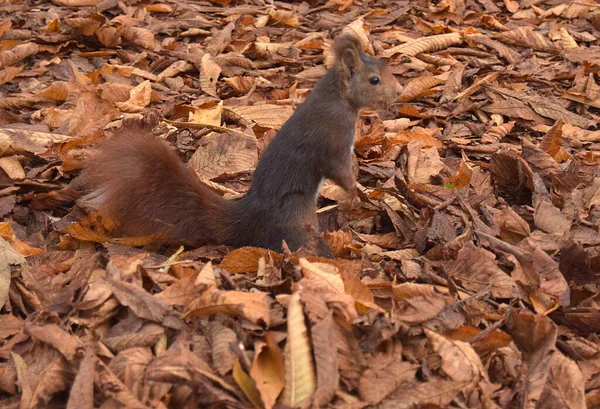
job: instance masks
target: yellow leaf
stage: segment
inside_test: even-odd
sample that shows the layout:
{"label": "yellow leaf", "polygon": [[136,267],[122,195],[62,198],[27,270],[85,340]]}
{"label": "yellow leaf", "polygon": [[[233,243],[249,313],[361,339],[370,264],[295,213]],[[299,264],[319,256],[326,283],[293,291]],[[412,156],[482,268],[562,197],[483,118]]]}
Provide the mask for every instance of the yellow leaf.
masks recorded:
{"label": "yellow leaf", "polygon": [[255,384],[251,377],[244,371],[239,362],[239,360],[236,360],[233,365],[233,377],[235,381],[240,388],[244,393],[250,402],[258,409],[263,409],[264,407],[260,398],[260,396]]}
{"label": "yellow leaf", "polygon": [[190,114],[189,122],[199,123],[200,124],[220,126],[221,124],[221,119],[223,108],[223,103],[221,100],[216,106],[209,108],[205,108],[199,107],[195,109]]}
{"label": "yellow leaf", "polygon": [[315,392],[316,388],[316,378],[312,353],[312,347],[308,337],[303,308],[300,299],[300,295],[296,292],[289,298],[288,309],[288,336],[284,354],[285,358],[285,386],[282,394],[281,403],[294,407],[299,406]]}

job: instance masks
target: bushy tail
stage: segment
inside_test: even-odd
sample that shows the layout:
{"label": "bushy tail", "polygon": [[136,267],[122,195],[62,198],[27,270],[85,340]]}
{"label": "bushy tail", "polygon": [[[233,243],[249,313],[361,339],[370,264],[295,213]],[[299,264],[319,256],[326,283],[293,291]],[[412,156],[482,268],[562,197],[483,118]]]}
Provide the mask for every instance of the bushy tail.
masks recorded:
{"label": "bushy tail", "polygon": [[193,172],[186,168],[172,148],[167,143],[152,136],[147,136],[148,132],[137,129],[124,129],[111,139],[100,143],[97,149],[86,162],[82,176],[83,182],[90,187],[90,192],[82,199],[86,205],[108,214],[118,220],[126,234],[134,236],[143,236],[160,234],[163,242],[173,244],[199,245],[207,242],[220,243],[227,241],[229,221],[233,206],[232,202],[227,201],[199,181]]}

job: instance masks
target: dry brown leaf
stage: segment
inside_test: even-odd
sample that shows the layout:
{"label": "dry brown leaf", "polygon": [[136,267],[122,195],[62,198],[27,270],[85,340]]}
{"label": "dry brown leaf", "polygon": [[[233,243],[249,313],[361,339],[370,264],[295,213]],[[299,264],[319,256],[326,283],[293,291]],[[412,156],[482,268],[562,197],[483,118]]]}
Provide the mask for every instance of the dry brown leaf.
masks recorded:
{"label": "dry brown leaf", "polygon": [[312,263],[301,257],[299,264],[302,269],[303,276],[309,279],[318,281],[325,288],[330,291],[342,294],[345,293],[343,280],[339,273],[338,268],[330,264],[322,263]]}
{"label": "dry brown leaf", "polygon": [[156,3],[158,4],[152,4],[144,5],[144,8],[149,11],[153,12],[166,13],[170,13],[173,11],[173,7],[168,4],[160,3]]}
{"label": "dry brown leaf", "polygon": [[340,34],[350,34],[354,36],[359,39],[363,47],[363,49],[372,54],[374,53],[370,44],[369,36],[368,25],[365,25],[364,19],[362,17],[357,19],[349,24],[345,26]]}
{"label": "dry brown leaf", "polygon": [[129,307],[138,317],[161,323],[169,314],[169,310],[167,304],[151,295],[143,289],[133,284],[108,277],[104,278],[110,286],[114,295],[122,305]]}
{"label": "dry brown leaf", "polygon": [[482,143],[497,143],[509,134],[512,130],[516,122],[512,121],[505,124],[494,126],[488,129],[484,135],[482,135]]}
{"label": "dry brown leaf", "polygon": [[281,127],[293,113],[293,108],[289,106],[285,105],[262,104],[262,105],[231,107],[227,107],[226,109],[241,117],[246,121],[250,122],[254,122],[263,127],[277,129]]}
{"label": "dry brown leaf", "polygon": [[332,340],[334,336],[334,330],[335,323],[332,311],[330,314],[320,322],[311,327],[311,332],[314,350],[315,363],[317,376],[317,388],[312,398],[317,405],[322,405],[332,399],[339,387],[339,366],[337,352],[337,347]]}
{"label": "dry brown leaf", "polygon": [[[8,242],[16,252],[26,257],[31,256],[42,254],[43,250],[39,248],[34,247],[25,242],[21,240],[16,236],[10,223],[11,222],[0,222],[0,237]],[[9,256],[12,261],[14,258]]]}
{"label": "dry brown leaf", "polygon": [[4,128],[0,130],[0,155],[5,156],[12,153],[29,153],[40,154],[45,152],[54,144],[68,141],[71,137],[67,135],[59,134],[55,134],[17,129]]}
{"label": "dry brown leaf", "polygon": [[417,140],[413,140],[408,145],[409,156],[408,165],[408,178],[410,183],[429,183],[429,178],[438,174],[445,166],[440,159],[437,149],[433,148],[423,148],[423,143]]}
{"label": "dry brown leaf", "polygon": [[534,211],[534,223],[536,227],[548,233],[564,233],[569,231],[571,227],[571,223],[561,212],[561,211],[548,200],[542,200],[536,204]]}
{"label": "dry brown leaf", "polygon": [[129,113],[134,113],[141,112],[151,101],[151,93],[152,91],[150,82],[146,80],[130,90],[130,96],[128,100],[124,102],[115,102],[115,104],[121,111]]}
{"label": "dry brown leaf", "polygon": [[201,61],[200,80],[200,86],[203,91],[208,94],[214,97],[217,97],[217,82],[222,70],[220,66],[215,62],[210,54],[204,54]]}
{"label": "dry brown leaf", "polygon": [[69,82],[60,81],[56,81],[49,86],[43,90],[36,93],[36,95],[45,98],[47,98],[58,101],[65,101],[70,93],[74,91],[75,89],[74,85]]}
{"label": "dry brown leaf", "polygon": [[237,91],[243,94],[247,94],[253,87],[257,82],[257,80],[251,77],[234,76],[236,77],[223,78],[223,81]]}
{"label": "dry brown leaf", "polygon": [[500,72],[493,72],[480,79],[476,81],[469,87],[463,91],[458,94],[454,99],[454,100],[463,98],[469,96],[478,91],[482,86],[487,85],[493,83],[499,78]]}
{"label": "dry brown leaf", "polygon": [[448,34],[443,34],[420,38],[398,46],[393,47],[384,51],[381,56],[388,58],[398,54],[414,56],[421,53],[438,51],[449,47],[455,45],[462,43],[463,39],[462,35],[459,33],[452,33]]}
{"label": "dry brown leaf", "polygon": [[[365,401],[373,405],[377,405],[402,384],[408,384],[415,381],[415,376],[418,368],[415,365],[400,359],[402,357],[393,357],[396,359],[376,359],[370,363],[369,367],[361,378],[358,391],[361,398]],[[381,355],[376,358],[383,358]]]}
{"label": "dry brown leaf", "polygon": [[343,257],[349,255],[350,250],[346,247],[352,243],[352,233],[349,231],[345,231],[339,230],[334,232],[326,231],[323,232],[323,236],[328,245],[331,249],[334,257]]}
{"label": "dry brown leaf", "polygon": [[9,51],[5,51],[0,53],[0,68],[5,68],[5,67],[14,65],[20,61],[32,55],[37,54],[39,50],[39,46],[35,43],[25,43],[23,44],[17,45]]}
{"label": "dry brown leaf", "polygon": [[203,266],[196,279],[194,283],[195,287],[202,291],[212,287],[213,288],[217,286],[217,282],[213,267],[210,261]]}
{"label": "dry brown leaf", "polygon": [[487,374],[479,357],[471,345],[465,342],[451,340],[431,330],[425,329],[424,331],[432,344],[434,350],[442,358],[442,367],[445,374],[455,381],[469,383],[473,386],[482,381],[486,381]]}
{"label": "dry brown leaf", "polygon": [[164,80],[165,78],[169,78],[176,77],[178,74],[188,72],[194,69],[194,65],[186,61],[180,60],[182,61],[177,61],[172,64],[166,68],[157,76],[157,80],[160,81]]}
{"label": "dry brown leaf", "polygon": [[143,48],[149,49],[153,49],[155,44],[154,35],[151,31],[145,28],[137,27],[126,27],[122,34],[125,39]]}
{"label": "dry brown leaf", "polygon": [[494,34],[494,37],[505,43],[513,45],[518,45],[528,47],[542,51],[557,51],[557,48],[545,37],[541,34],[535,31],[533,27],[525,26],[523,27],[519,27],[510,31],[506,31]]}
{"label": "dry brown leaf", "polygon": [[232,273],[239,273],[256,272],[258,269],[258,263],[261,258],[268,260],[272,258],[277,261],[282,261],[282,255],[278,253],[265,249],[252,247],[241,247],[243,248],[236,249],[231,252],[224,258],[219,267],[224,269]]}
{"label": "dry brown leaf", "polygon": [[256,52],[260,57],[265,58],[269,58],[273,54],[288,55],[292,46],[291,43],[282,43],[260,42],[254,42],[253,45]]}
{"label": "dry brown leaf", "polygon": [[[420,140],[424,148],[428,148],[433,147],[437,149],[442,149],[443,145],[441,141],[434,136],[433,135],[438,132],[420,132],[414,129],[409,132],[403,132],[396,134],[386,134],[386,142],[389,142],[391,144],[400,144],[405,145],[409,144],[412,140]],[[384,146],[386,144],[384,141]]]}
{"label": "dry brown leaf", "polygon": [[212,289],[208,289],[202,293],[200,297],[190,303],[184,317],[197,316],[205,316],[217,313],[225,314],[234,317],[239,316],[243,317],[256,324],[264,324],[268,327],[270,323],[269,302],[267,302],[267,293],[253,292],[253,293],[237,291],[220,291]]}
{"label": "dry brown leaf", "polygon": [[158,81],[158,76],[146,71],[139,68],[130,66],[122,65],[106,64],[101,68],[95,71],[88,73],[87,76],[95,83],[99,83],[99,76],[103,74],[117,75],[129,78],[133,75],[136,75],[154,82]]}
{"label": "dry brown leaf", "polygon": [[98,280],[90,283],[89,287],[85,294],[84,298],[80,301],[73,304],[74,308],[81,310],[85,310],[92,309],[98,307],[104,303],[112,294],[109,284]]}
{"label": "dry brown leaf", "polygon": [[272,335],[268,333],[265,336],[265,342],[257,341],[254,346],[255,353],[250,374],[255,383],[264,404],[265,409],[272,409],[275,404],[277,399],[284,387],[285,366],[283,354]]}
{"label": "dry brown leaf", "polygon": [[518,244],[523,239],[531,235],[531,230],[528,223],[511,208],[507,206],[492,212],[495,223],[499,226],[500,230],[499,236],[502,240],[514,245]]}
{"label": "dry brown leaf", "polygon": [[288,304],[288,332],[287,341],[284,354],[285,360],[285,384],[281,398],[281,403],[291,406],[298,406],[310,397],[315,391],[317,387],[315,371],[312,354],[312,350],[307,328],[305,323],[303,307],[302,306],[299,293],[294,293],[290,298]]}
{"label": "dry brown leaf", "polygon": [[297,27],[299,23],[299,19],[297,15],[292,11],[286,11],[279,9],[270,9],[268,14],[270,18],[270,22],[273,24],[283,24],[290,27]]}
{"label": "dry brown leaf", "polygon": [[11,281],[11,265],[18,265],[25,264],[26,261],[24,257],[11,247],[8,241],[1,237],[0,238],[0,305],[4,305],[8,298]]}
{"label": "dry brown leaf", "polygon": [[557,162],[562,163],[568,160],[570,156],[562,147],[563,143],[562,132],[563,124],[561,121],[557,121],[548,131],[540,143],[539,148],[554,158]]}
{"label": "dry brown leaf", "polygon": [[454,188],[459,189],[469,185],[471,181],[473,175],[473,171],[471,166],[464,159],[460,162],[457,175],[449,177],[444,180],[444,184],[450,185]]}
{"label": "dry brown leaf", "polygon": [[0,84],[3,84],[11,81],[19,75],[23,70],[23,66],[19,66],[21,67],[7,67],[1,70],[0,71]]}
{"label": "dry brown leaf", "polygon": [[53,3],[62,6],[77,7],[94,6],[100,3],[102,1],[100,0],[52,0]]}
{"label": "dry brown leaf", "polygon": [[565,405],[570,408],[577,409],[583,409],[587,408],[585,396],[585,382],[581,371],[577,363],[560,353],[554,353],[552,357],[550,365],[549,384],[552,390],[547,399],[548,402],[555,402],[557,398]]}
{"label": "dry brown leaf", "polygon": [[87,217],[79,222],[71,224],[64,229],[65,232],[80,240],[89,241],[99,243],[104,243],[110,241],[111,234],[117,227],[116,222],[110,217],[104,214],[98,213],[90,213]]}
{"label": "dry brown leaf", "polygon": [[577,48],[578,46],[577,42],[575,40],[569,33],[565,27],[560,27],[559,31],[560,33],[560,43],[563,49]]}
{"label": "dry brown leaf", "polygon": [[446,306],[446,301],[444,297],[436,291],[434,286],[422,284],[405,283],[392,286],[394,300],[399,304],[394,313],[394,317],[411,324],[420,323],[431,319],[438,315]]}
{"label": "dry brown leaf", "polygon": [[20,162],[17,157],[12,156],[10,157],[6,157],[0,158],[0,169],[2,169],[11,180],[20,180],[25,179],[26,175],[24,170]]}
{"label": "dry brown leaf", "polygon": [[194,284],[198,282],[199,275],[191,274],[181,278],[173,284],[168,287],[163,291],[155,295],[155,297],[163,301],[169,306],[178,305],[185,306],[197,298],[200,292],[198,287]]}
{"label": "dry brown leaf", "polygon": [[511,274],[514,280],[535,286],[545,293],[557,297],[563,305],[568,303],[568,297],[569,291],[568,284],[558,268],[558,263],[554,260],[538,246],[535,246],[531,252],[524,251],[516,247],[497,239],[482,232],[477,232],[477,235],[485,238],[490,244],[493,250],[507,253],[514,257],[511,261],[515,264],[515,268]]}
{"label": "dry brown leaf", "polygon": [[[473,43],[477,44],[481,44],[495,51],[510,64],[515,64],[519,62],[522,58],[520,54],[514,50],[508,47],[503,44],[488,37],[480,34],[468,36],[467,35],[466,40],[469,44]],[[486,16],[486,17],[494,18],[490,16]],[[507,31],[507,29],[501,31]]]}
{"label": "dry brown leaf", "polygon": [[96,356],[92,347],[87,347],[83,358],[79,365],[75,379],[69,396],[69,400],[65,409],[94,409],[94,379],[96,363]]}
{"label": "dry brown leaf", "polygon": [[115,375],[113,371],[100,360],[96,360],[96,370],[95,383],[109,396],[124,405],[125,407],[133,409],[147,409],[146,405],[139,401],[135,394]]}
{"label": "dry brown leaf", "polygon": [[440,407],[447,407],[463,389],[466,386],[465,383],[444,380],[437,377],[426,383],[420,383],[407,382],[398,387],[395,391],[382,401],[378,407],[381,409],[408,409],[420,406],[432,405]]}
{"label": "dry brown leaf", "polygon": [[555,347],[557,328],[547,316],[536,316],[530,313],[514,311],[511,315],[508,325],[509,332],[517,345],[524,352],[524,360],[527,364],[525,376],[526,387],[525,394],[521,399],[525,407],[533,407],[541,397],[549,376],[551,364],[553,360],[552,357],[556,354]]}
{"label": "dry brown leaf", "polygon": [[448,274],[452,276],[461,283],[464,288],[477,292],[482,291],[489,290],[494,298],[511,299],[518,297],[519,291],[517,284],[511,277],[498,266],[493,254],[481,248],[477,248],[473,243],[466,243],[458,253],[457,259],[448,270]]}
{"label": "dry brown leaf", "polygon": [[[17,368],[18,381],[21,388],[23,388],[23,393],[21,400],[23,407],[47,407],[50,399],[56,394],[66,390],[68,386],[68,375],[70,372],[68,365],[64,359],[58,352],[42,347],[38,347],[27,354],[23,354],[23,358],[11,351],[11,355]],[[27,358],[27,363],[24,358]]]}
{"label": "dry brown leaf", "polygon": [[431,89],[442,83],[447,79],[446,76],[440,75],[436,76],[424,76],[418,77],[412,80],[405,85],[398,101],[402,102],[406,102],[423,97],[433,95],[439,91]]}
{"label": "dry brown leaf", "polygon": [[200,145],[194,154],[190,159],[189,164],[200,176],[201,178],[212,179],[225,174],[234,174],[252,169],[255,167],[258,160],[258,154],[256,140],[250,136],[245,137],[241,134],[235,133],[222,134],[218,133],[211,133],[202,138]]}
{"label": "dry brown leaf", "polygon": [[12,21],[9,19],[4,19],[0,24],[0,37],[6,33],[12,26]]}
{"label": "dry brown leaf", "polygon": [[225,375],[232,370],[236,358],[232,352],[232,346],[239,342],[235,333],[230,329],[217,322],[211,322],[205,329],[208,339],[212,346],[212,361],[216,371],[221,375]]}
{"label": "dry brown leaf", "polygon": [[35,339],[50,345],[56,349],[69,361],[71,361],[75,359],[79,349],[82,347],[78,338],[71,334],[70,334],[56,324],[36,325],[27,322],[25,326],[25,331],[31,335]]}

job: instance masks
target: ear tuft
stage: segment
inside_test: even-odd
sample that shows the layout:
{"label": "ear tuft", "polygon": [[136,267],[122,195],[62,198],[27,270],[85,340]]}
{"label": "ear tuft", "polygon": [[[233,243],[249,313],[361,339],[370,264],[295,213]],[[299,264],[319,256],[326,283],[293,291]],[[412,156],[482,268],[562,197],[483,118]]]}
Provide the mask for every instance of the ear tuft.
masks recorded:
{"label": "ear tuft", "polygon": [[354,70],[357,69],[360,63],[360,55],[362,52],[362,45],[359,39],[354,35],[347,33],[342,33],[335,41],[333,46],[336,60],[335,64],[345,77],[349,78]]}

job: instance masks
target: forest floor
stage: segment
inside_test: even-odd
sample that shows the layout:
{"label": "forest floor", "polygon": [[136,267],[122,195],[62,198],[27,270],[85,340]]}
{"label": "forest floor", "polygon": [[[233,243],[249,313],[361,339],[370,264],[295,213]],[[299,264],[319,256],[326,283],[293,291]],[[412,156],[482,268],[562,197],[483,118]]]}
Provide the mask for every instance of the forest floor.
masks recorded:
{"label": "forest floor", "polygon": [[[376,408],[600,408],[600,128],[600,4],[593,0],[388,0],[230,1],[6,0],[0,3],[0,280],[0,408],[283,408],[287,407]],[[348,218],[340,216],[336,203],[341,188],[325,183],[318,202],[320,222],[336,259],[318,259],[305,252],[280,254],[262,249],[208,245],[196,249],[159,246],[151,237],[121,237],[118,220],[83,207],[71,195],[83,161],[95,143],[119,130],[125,118],[159,113],[161,122],[153,132],[168,141],[202,180],[229,199],[247,192],[254,167],[270,140],[331,64],[331,40],[343,30],[353,30],[369,54],[386,59],[405,91],[387,112],[365,111],[357,128],[355,150],[359,165],[359,203]]]}

